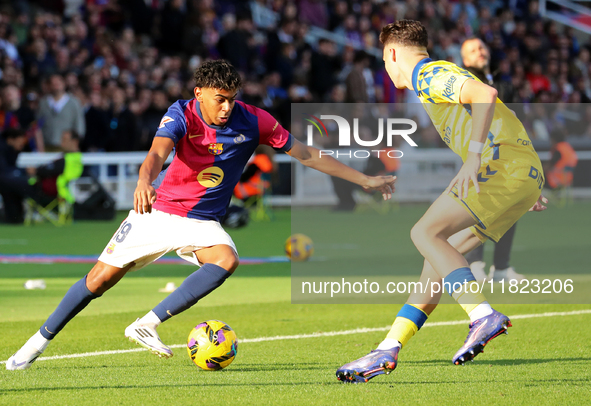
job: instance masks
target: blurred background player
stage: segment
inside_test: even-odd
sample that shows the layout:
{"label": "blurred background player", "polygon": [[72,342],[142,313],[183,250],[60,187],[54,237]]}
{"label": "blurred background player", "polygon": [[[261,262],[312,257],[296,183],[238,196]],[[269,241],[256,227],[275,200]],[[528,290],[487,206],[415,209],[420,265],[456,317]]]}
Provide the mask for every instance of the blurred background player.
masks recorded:
{"label": "blurred background player", "polygon": [[[445,191],[431,206],[411,230],[411,240],[425,259],[420,281],[425,286],[445,280],[444,288],[470,317],[469,333],[464,343],[452,358],[454,364],[459,365],[471,360],[481,352],[489,341],[506,331],[512,325],[508,317],[492,308],[481,291],[463,255],[483,243],[487,238],[497,241],[528,210],[540,211],[546,209],[539,201],[543,184],[542,165],[530,142],[516,142],[529,139],[524,127],[514,114],[497,98],[498,92],[493,88],[479,81],[467,71],[450,62],[430,60],[427,49],[428,37],[426,29],[419,21],[401,20],[384,26],[379,40],[384,44],[383,57],[388,74],[396,87],[414,90],[437,130],[448,146],[462,158],[463,165]],[[442,289],[438,291],[411,292],[407,302],[399,312],[389,333],[376,349],[365,356],[339,368],[336,373],[338,379],[345,382],[365,382],[380,374],[389,373],[396,368],[399,351],[421,327],[439,303]],[[471,128],[470,134],[463,128]]]}
{"label": "blurred background player", "polygon": [[575,150],[566,140],[564,131],[560,129],[556,129],[550,134],[552,145],[550,152],[550,157],[549,161],[545,162],[545,169],[547,184],[552,190],[567,188],[572,186],[574,170],[578,162],[578,158]]}
{"label": "blurred background player", "polygon": [[245,202],[262,197],[271,184],[270,177],[276,170],[273,160],[274,151],[270,148],[264,145],[259,145],[255,151],[253,158],[249,161],[234,190],[234,196],[239,199]]}
{"label": "blurred background player", "polygon": [[[463,42],[461,49],[461,54],[463,63],[467,70],[482,82],[491,86],[497,89],[499,100],[506,102],[510,102],[513,98],[513,87],[511,83],[500,78],[498,73],[492,73],[490,65],[490,53],[483,41],[478,38],[470,38]],[[523,275],[516,273],[513,267],[510,266],[510,256],[517,223],[515,223],[503,236],[495,245],[493,259],[493,265],[491,265],[488,277],[494,281],[509,280],[515,280],[519,281],[525,279]],[[470,265],[473,274],[477,281],[484,281],[487,277],[485,272],[484,251],[484,243],[466,255],[466,259]]]}
{"label": "blurred background player", "polygon": [[[125,329],[125,336],[159,356],[167,358],[173,355],[171,349],[161,341],[156,329],[161,323],[186,310],[217,288],[234,272],[239,263],[237,250],[231,238],[219,224],[246,164],[259,144],[264,144],[285,152],[307,166],[331,175],[341,176],[366,188],[379,190],[385,198],[390,198],[394,184],[393,176],[369,177],[329,157],[319,158],[319,150],[300,143],[267,112],[236,100],[236,96],[242,85],[242,80],[236,69],[225,60],[204,62],[195,72],[194,99],[174,102],[163,117],[148,154],[141,167],[134,197],[134,208],[106,246],[98,261],[89,273],[70,288],[56,309],[41,327],[6,363],[7,370],[28,369],[66,324],[90,303],[116,284],[127,272],[141,269],[172,250],[182,258],[198,266],[198,270],[188,276],[180,286],[143,317],[139,318]],[[174,147],[176,154],[156,192],[152,185]]]}
{"label": "blurred background player", "polygon": [[[396,151],[395,147],[388,147],[385,142],[375,147],[381,153],[372,152],[368,159],[365,167],[363,173],[370,176],[377,176],[390,175],[395,176],[400,164],[400,160],[395,155],[389,156],[390,151]],[[335,211],[354,211],[357,205],[354,195],[354,191],[360,189],[357,185],[351,183],[337,177],[331,177],[331,181],[333,185],[333,189],[338,201],[337,205],[332,209]],[[399,139],[394,139],[395,145],[398,148]]]}

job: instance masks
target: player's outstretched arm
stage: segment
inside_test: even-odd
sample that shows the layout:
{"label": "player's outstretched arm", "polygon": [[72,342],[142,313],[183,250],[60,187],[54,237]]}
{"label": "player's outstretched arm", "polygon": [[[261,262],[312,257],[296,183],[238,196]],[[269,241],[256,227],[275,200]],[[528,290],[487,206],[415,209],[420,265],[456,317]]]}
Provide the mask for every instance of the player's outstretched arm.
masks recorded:
{"label": "player's outstretched arm", "polygon": [[139,214],[150,213],[152,208],[152,204],[156,201],[156,192],[152,184],[162,169],[163,165],[174,146],[174,141],[168,138],[162,137],[155,137],[147,156],[140,168],[138,182],[134,194],[134,211]]}
{"label": "player's outstretched arm", "polygon": [[472,133],[470,138],[469,149],[466,160],[457,175],[454,177],[446,190],[448,193],[456,184],[459,199],[467,198],[470,180],[473,184],[478,194],[480,191],[477,176],[481,163],[481,153],[491,125],[494,113],[495,105],[498,93],[496,89],[477,81],[470,79],[465,82],[460,91],[460,103],[465,104],[470,104],[472,113]]}
{"label": "player's outstretched arm", "polygon": [[320,156],[320,150],[302,143],[294,139],[293,146],[287,153],[291,156],[297,159],[304,165],[332,176],[336,176],[361,186],[367,190],[375,190],[381,192],[385,200],[390,199],[395,189],[394,185],[396,178],[395,176],[368,176],[348,166],[329,156]]}

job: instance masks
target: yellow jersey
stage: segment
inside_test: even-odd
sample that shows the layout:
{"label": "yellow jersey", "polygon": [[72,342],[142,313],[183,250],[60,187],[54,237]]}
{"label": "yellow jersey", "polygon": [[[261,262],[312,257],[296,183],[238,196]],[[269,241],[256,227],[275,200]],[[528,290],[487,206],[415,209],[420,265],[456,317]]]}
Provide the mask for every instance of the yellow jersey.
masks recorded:
{"label": "yellow jersey", "polygon": [[[460,104],[460,92],[463,85],[469,79],[480,81],[474,75],[453,63],[445,61],[434,61],[429,58],[425,58],[419,62],[413,70],[412,79],[413,88],[443,140],[449,147],[465,161],[472,132],[471,106],[467,104]],[[540,162],[523,125],[513,112],[497,98],[492,122],[481,158],[483,164],[493,160],[501,159],[522,162]]]}
{"label": "yellow jersey", "polygon": [[[483,241],[487,238],[497,242],[504,234],[537,200],[544,182],[541,163],[522,124],[512,111],[497,98],[493,118],[481,157],[481,166],[477,179],[480,186],[480,193],[476,193],[475,187],[469,188],[467,198],[460,198],[457,194],[457,187],[452,188],[451,195],[458,203],[462,204],[474,219],[476,223],[470,230]],[[479,80],[469,72],[452,63],[444,61],[436,61],[426,58],[419,62],[413,71],[412,80],[415,91],[444,142],[465,162],[472,133],[471,104],[460,104],[460,92],[463,84],[470,79]]]}

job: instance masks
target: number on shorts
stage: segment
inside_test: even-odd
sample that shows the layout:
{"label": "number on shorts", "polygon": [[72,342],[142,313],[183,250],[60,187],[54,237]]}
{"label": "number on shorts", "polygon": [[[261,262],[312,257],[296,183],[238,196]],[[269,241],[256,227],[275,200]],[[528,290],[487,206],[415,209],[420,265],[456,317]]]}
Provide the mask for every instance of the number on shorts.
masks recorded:
{"label": "number on shorts", "polygon": [[133,226],[129,223],[125,222],[122,226],[118,233],[117,233],[115,237],[115,241],[118,243],[122,243],[123,242]]}

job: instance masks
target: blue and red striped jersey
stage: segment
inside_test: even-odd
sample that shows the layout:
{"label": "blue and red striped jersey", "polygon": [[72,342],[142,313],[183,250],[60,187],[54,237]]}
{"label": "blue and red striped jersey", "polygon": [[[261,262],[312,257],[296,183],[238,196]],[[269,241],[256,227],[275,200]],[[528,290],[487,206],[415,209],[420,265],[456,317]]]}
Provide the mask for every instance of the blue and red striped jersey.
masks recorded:
{"label": "blue and red striped jersey", "polygon": [[155,136],[170,138],[175,142],[175,155],[171,164],[167,169],[157,190],[157,199],[153,206],[155,209],[168,213],[191,218],[220,221],[224,215],[231,198],[235,186],[239,180],[247,162],[259,144],[269,145],[277,150],[289,151],[293,141],[293,136],[265,111],[237,100],[228,121],[224,126],[209,125],[203,120],[198,100],[178,100],[171,105],[161,122]]}

